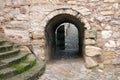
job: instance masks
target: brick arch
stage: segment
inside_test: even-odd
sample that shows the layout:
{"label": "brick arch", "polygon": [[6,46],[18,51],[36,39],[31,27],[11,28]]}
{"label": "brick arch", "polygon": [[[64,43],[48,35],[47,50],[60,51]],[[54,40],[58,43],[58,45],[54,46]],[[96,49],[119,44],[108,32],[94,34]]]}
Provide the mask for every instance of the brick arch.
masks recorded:
{"label": "brick arch", "polygon": [[67,14],[77,17],[80,21],[84,23],[86,25],[84,27],[88,29],[90,29],[91,28],[88,22],[82,14],[78,11],[71,8],[59,8],[61,9],[57,9],[49,13],[42,21],[40,26],[44,28],[48,23],[49,19],[50,20],[55,16],[62,14]]}

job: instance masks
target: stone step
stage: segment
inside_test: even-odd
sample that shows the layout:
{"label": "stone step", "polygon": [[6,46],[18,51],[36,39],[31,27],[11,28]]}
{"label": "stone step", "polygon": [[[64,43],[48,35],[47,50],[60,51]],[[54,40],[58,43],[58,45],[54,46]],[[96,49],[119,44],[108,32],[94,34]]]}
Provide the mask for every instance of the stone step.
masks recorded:
{"label": "stone step", "polygon": [[0,45],[2,45],[7,41],[5,39],[0,39]]}
{"label": "stone step", "polygon": [[21,59],[22,60],[25,59],[28,55],[28,53],[19,53],[18,55],[10,58],[8,58],[1,60],[0,69],[0,70],[10,66],[13,64],[19,63]]}
{"label": "stone step", "polygon": [[40,62],[38,63],[33,67],[27,71],[21,74],[15,76],[11,78],[5,80],[35,80],[35,79],[39,77],[37,76],[40,76],[44,73],[45,69],[45,63],[44,62]]}
{"label": "stone step", "polygon": [[18,49],[14,49],[16,50],[13,50],[5,52],[0,53],[0,60],[6,58],[13,57],[11,56],[16,55],[21,51]]}
{"label": "stone step", "polygon": [[19,64],[13,65],[10,67],[0,70],[0,74],[1,76],[0,80],[2,79],[6,79],[14,76],[21,73],[26,70],[27,70],[31,67],[30,62],[22,62]]}
{"label": "stone step", "polygon": [[8,44],[9,45],[4,45],[0,46],[0,52],[3,52],[11,50],[13,47],[12,45]]}
{"label": "stone step", "polygon": [[13,42],[8,41],[10,40],[4,39],[0,39],[0,45],[11,44],[13,44]]}

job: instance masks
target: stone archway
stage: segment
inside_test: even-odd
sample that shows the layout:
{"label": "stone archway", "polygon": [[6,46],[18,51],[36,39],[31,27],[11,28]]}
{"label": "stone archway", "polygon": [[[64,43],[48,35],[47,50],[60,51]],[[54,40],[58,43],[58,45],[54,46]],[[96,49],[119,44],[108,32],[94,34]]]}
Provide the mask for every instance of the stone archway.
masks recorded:
{"label": "stone archway", "polygon": [[[41,34],[46,34],[46,33],[45,29],[51,19],[58,15],[65,14],[73,16],[75,18],[77,18],[75,19],[79,21],[79,22],[84,24],[84,28],[89,29],[90,29],[90,26],[86,19],[85,20],[84,16],[81,15],[78,11],[74,10],[71,8],[59,8],[61,9],[57,9],[49,13],[42,21],[40,26],[42,31],[41,30],[42,33]],[[46,48],[42,48],[40,48],[44,50],[41,50],[45,52],[41,54],[45,54],[46,61],[47,60],[49,60],[50,54],[49,56],[50,48],[47,47],[47,43],[48,43],[47,40],[47,37],[44,36],[46,35],[44,35],[42,36],[46,38],[44,39],[45,42],[46,40],[45,45],[44,47]],[[83,48],[82,50],[84,50]],[[72,23],[73,23],[73,22],[72,21]],[[84,51],[83,52],[84,54]]]}
{"label": "stone archway", "polygon": [[[49,60],[52,52],[53,54],[55,49],[55,48],[53,44],[54,44],[55,40],[54,35],[55,37],[54,33],[57,27],[55,27],[65,22],[68,22],[73,24],[76,25],[77,28],[79,32],[79,47],[81,46],[82,48],[78,50],[82,50],[79,52],[82,53],[84,57],[86,65],[90,68],[98,65],[101,60],[102,51],[101,48],[97,47],[96,43],[96,39],[97,31],[91,29],[93,28],[91,27],[85,17],[80,14],[79,11],[71,9],[72,8],[60,8],[62,9],[57,9],[49,13],[42,21],[40,25],[41,29],[45,33],[40,33],[45,35],[42,36],[46,38],[44,38],[45,44],[42,49],[44,50],[44,55],[45,53],[46,60]],[[90,52],[93,51],[94,49],[95,53]],[[80,41],[80,39],[81,37],[82,38],[81,40],[83,41]],[[92,42],[92,43],[89,42],[93,41]],[[53,27],[50,27],[51,26]],[[91,55],[92,54],[94,55]],[[89,62],[90,61],[92,62]],[[94,64],[91,64],[92,63]]]}
{"label": "stone archway", "polygon": [[[48,23],[45,29],[46,41],[46,45],[48,52],[46,53],[49,53],[49,57],[52,58],[56,52],[57,51],[58,51],[56,48],[56,42],[55,33],[56,29],[60,26],[59,25],[66,22],[74,24],[78,30],[78,32],[79,44],[78,42],[79,47],[78,54],[81,55],[85,52],[83,51],[84,47],[84,23],[80,22],[81,21],[77,18],[69,14],[62,14],[58,15],[52,18]],[[61,34],[62,36],[62,33]]]}
{"label": "stone archway", "polygon": [[[57,25],[58,25],[65,22],[69,22],[75,24],[75,26],[76,26],[78,30],[80,35],[79,34],[79,38],[80,40],[80,36],[83,41],[79,41],[82,43],[79,43],[79,45],[84,46],[83,43],[84,45],[84,30],[85,28],[90,29],[90,27],[87,21],[88,20],[84,20],[86,19],[77,11],[69,8],[60,8],[62,9],[58,9],[53,11],[49,14],[48,15],[41,23],[41,28],[42,26],[45,30],[45,36],[50,33],[54,32],[56,28],[54,27],[53,31],[54,30],[53,32],[51,27],[51,30],[47,31],[46,30],[46,26],[48,26],[48,25],[53,18],[56,22],[57,21],[60,21],[56,19],[56,21],[54,18],[56,18],[54,17],[59,18],[55,16],[57,16],[61,17],[63,18],[60,19],[63,20],[61,19],[64,18],[63,19],[64,20],[59,23],[57,22],[56,26]],[[48,40],[48,35],[45,39],[46,43],[45,50],[45,52],[48,60],[51,54],[50,53],[55,50],[53,50],[49,48],[50,46],[48,48],[48,44],[52,44],[55,42],[53,41],[53,43],[48,41],[50,41],[50,37]],[[80,48],[82,49],[78,49],[84,54],[84,47]],[[67,20],[64,19],[65,15],[66,17]],[[83,35],[81,35],[82,33],[82,29],[83,31]],[[53,21],[55,23],[50,23],[52,24],[56,23]],[[81,23],[81,28],[80,26]],[[53,39],[54,41],[54,38],[52,38]],[[79,24],[79,28],[78,26]],[[53,47],[52,45],[51,47]],[[75,20],[72,20],[73,19]],[[85,26],[82,26],[83,25]],[[49,32],[50,31],[52,32]]]}

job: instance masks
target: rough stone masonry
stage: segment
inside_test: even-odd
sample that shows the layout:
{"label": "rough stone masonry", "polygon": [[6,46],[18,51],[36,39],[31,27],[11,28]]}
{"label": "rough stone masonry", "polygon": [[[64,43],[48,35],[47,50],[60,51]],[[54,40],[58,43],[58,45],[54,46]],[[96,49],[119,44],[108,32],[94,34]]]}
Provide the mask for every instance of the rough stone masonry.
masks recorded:
{"label": "rough stone masonry", "polygon": [[45,31],[45,27],[50,19],[51,19],[55,16],[64,13],[69,14],[74,16],[78,14],[79,12],[78,18],[84,23],[86,28],[85,33],[85,40],[84,38],[85,50],[84,57],[86,66],[89,68],[102,65],[119,65],[120,63],[120,0],[0,0],[0,27],[2,27],[4,31],[4,32],[10,40],[15,42],[24,44],[31,43],[39,54],[38,55],[43,58],[46,54],[45,53]]}

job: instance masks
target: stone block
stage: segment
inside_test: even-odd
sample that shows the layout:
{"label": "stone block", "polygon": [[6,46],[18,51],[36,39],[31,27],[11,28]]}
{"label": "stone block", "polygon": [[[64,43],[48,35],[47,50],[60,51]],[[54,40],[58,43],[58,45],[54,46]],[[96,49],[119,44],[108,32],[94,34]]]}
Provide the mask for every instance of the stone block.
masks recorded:
{"label": "stone block", "polygon": [[22,51],[31,53],[31,52],[27,46],[20,46],[20,50]]}
{"label": "stone block", "polygon": [[100,69],[104,69],[105,68],[104,63],[99,63],[99,67]]}
{"label": "stone block", "polygon": [[97,33],[97,32],[93,30],[85,30],[85,38],[88,39],[96,39],[97,35],[96,37]]}
{"label": "stone block", "polygon": [[[25,21],[12,21],[4,27],[8,28],[7,29],[20,30],[24,30],[28,29],[29,25],[29,23]],[[24,24],[23,25],[23,23],[24,23]]]}
{"label": "stone block", "polygon": [[96,43],[96,41],[92,39],[85,39],[85,44],[88,45],[95,45]]}
{"label": "stone block", "polygon": [[85,54],[88,56],[92,57],[97,56],[102,54],[102,49],[98,47],[92,46],[86,46],[85,50],[86,50]]}
{"label": "stone block", "polygon": [[78,4],[78,2],[76,1],[67,1],[67,4]]}
{"label": "stone block", "polygon": [[32,43],[34,45],[39,45],[40,47],[45,46],[45,41],[42,39],[38,40],[33,40]]}
{"label": "stone block", "polygon": [[113,63],[112,62],[109,58],[108,60],[104,60],[104,62],[103,62],[105,65]]}
{"label": "stone block", "polygon": [[25,0],[12,0],[14,5],[23,5],[27,4],[27,1]]}
{"label": "stone block", "polygon": [[120,0],[104,0],[104,2],[110,2],[111,3],[120,2]]}
{"label": "stone block", "polygon": [[45,37],[43,33],[38,33],[40,34],[36,33],[34,33],[33,34],[32,33],[33,39],[43,39]]}
{"label": "stone block", "polygon": [[102,0],[90,0],[90,2],[97,2]]}
{"label": "stone block", "polygon": [[120,49],[119,49],[115,51],[116,53],[116,54],[120,55]]}
{"label": "stone block", "polygon": [[112,37],[117,39],[120,38],[120,32],[113,32],[113,33]]}
{"label": "stone block", "polygon": [[104,43],[105,45],[106,40],[105,39],[101,39],[101,37],[98,37],[100,38],[96,40],[96,45],[99,47],[103,47]]}
{"label": "stone block", "polygon": [[110,15],[113,15],[114,13],[114,11],[110,10],[106,10],[108,11],[101,11],[101,14],[105,16],[108,15],[106,16]]}
{"label": "stone block", "polygon": [[116,58],[112,60],[112,64],[116,65],[120,65],[120,55],[116,56],[118,57],[114,57]]}
{"label": "stone block", "polygon": [[117,44],[118,47],[120,47],[120,39],[118,39],[116,44]]}
{"label": "stone block", "polygon": [[15,15],[15,19],[19,21],[28,21],[29,19],[29,15],[21,14],[17,15]]}
{"label": "stone block", "polygon": [[[5,4],[8,5],[12,5],[12,4],[11,0],[5,0]],[[2,1],[4,0],[0,0]]]}
{"label": "stone block", "polygon": [[77,11],[81,13],[82,15],[87,16],[85,15],[89,15],[93,12],[89,11],[91,10],[85,7],[80,7],[78,8],[74,8],[78,10]]}
{"label": "stone block", "polygon": [[39,48],[34,46],[34,48],[35,54],[36,54],[38,59],[41,60],[45,60],[45,52],[44,48]]}
{"label": "stone block", "polygon": [[105,28],[107,30],[111,30],[112,28],[112,26],[108,25],[106,25]]}
{"label": "stone block", "polygon": [[110,23],[111,26],[120,26],[120,20],[112,20]]}
{"label": "stone block", "polygon": [[11,8],[8,6],[9,7],[5,7],[4,6],[3,11],[7,13],[10,12]]}
{"label": "stone block", "polygon": [[0,11],[4,9],[3,8],[5,7],[5,1],[4,0],[0,0]]}
{"label": "stone block", "polygon": [[104,60],[107,60],[114,59],[116,55],[116,53],[112,51],[103,51]]}
{"label": "stone block", "polygon": [[112,47],[117,47],[116,44],[116,42],[112,40],[109,40],[109,41],[105,43],[105,47],[114,48]]}
{"label": "stone block", "polygon": [[92,68],[98,66],[98,63],[90,57],[85,57],[85,61],[87,69],[88,68]]}
{"label": "stone block", "polygon": [[28,6],[24,6],[20,8],[20,13],[23,14],[29,13],[29,7]]}
{"label": "stone block", "polygon": [[106,39],[111,37],[112,35],[112,31],[108,30],[103,30],[101,34],[102,36],[102,38]]}
{"label": "stone block", "polygon": [[115,31],[119,31],[119,26],[115,26],[117,27],[112,27],[112,30]]}
{"label": "stone block", "polygon": [[3,22],[4,21],[4,17],[0,17],[0,22]]}

